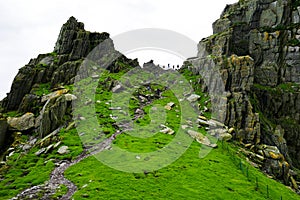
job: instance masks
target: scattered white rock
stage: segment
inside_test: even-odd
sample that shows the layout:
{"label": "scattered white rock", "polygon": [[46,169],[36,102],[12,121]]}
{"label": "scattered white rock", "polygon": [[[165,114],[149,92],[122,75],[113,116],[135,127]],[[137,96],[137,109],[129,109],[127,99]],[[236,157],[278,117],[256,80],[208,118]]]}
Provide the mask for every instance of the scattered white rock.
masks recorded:
{"label": "scattered white rock", "polygon": [[69,148],[68,146],[61,146],[58,150],[57,152],[60,154],[65,154],[69,153],[68,147]]}
{"label": "scattered white rock", "polygon": [[86,120],[86,118],[81,116],[80,118],[79,116],[79,120],[84,121]]}
{"label": "scattered white rock", "polygon": [[54,144],[50,144],[52,145],[49,145],[46,149],[44,153],[47,153],[53,148]]}
{"label": "scattered white rock", "polygon": [[208,137],[203,135],[203,134],[193,130],[188,130],[187,133],[199,143],[207,146],[210,147],[214,148],[217,147],[217,144],[215,144],[211,143],[211,142]]}
{"label": "scattered white rock", "polygon": [[123,89],[122,85],[120,84],[116,85],[116,86],[112,88],[112,92],[114,93],[119,91]]}
{"label": "scattered white rock", "polygon": [[37,141],[37,138],[33,138],[33,139],[29,141],[29,145],[33,146]]}
{"label": "scattered white rock", "polygon": [[92,101],[93,100],[89,99],[83,104],[88,105],[92,103]]}
{"label": "scattered white rock", "polygon": [[25,144],[22,148],[23,151],[26,151],[30,149],[31,147],[31,145],[27,144]]}
{"label": "scattered white rock", "polygon": [[66,101],[73,101],[77,99],[77,97],[75,95],[71,94],[65,94]]}
{"label": "scattered white rock", "polygon": [[56,145],[55,143],[53,147],[54,149],[58,147],[61,143],[61,141],[57,142]]}
{"label": "scattered white rock", "polygon": [[44,151],[45,153],[46,148],[43,148],[39,150],[34,154],[37,156],[41,155]]}
{"label": "scattered white rock", "polygon": [[181,128],[184,130],[188,128],[190,126],[186,125],[181,125]]}
{"label": "scattered white rock", "polygon": [[171,107],[172,107],[176,104],[173,102],[169,102],[167,105]]}
{"label": "scattered white rock", "polygon": [[200,96],[196,94],[194,94],[190,95],[187,99],[189,102],[193,102],[197,101],[200,97]]}
{"label": "scattered white rock", "polygon": [[90,77],[93,79],[99,79],[101,77],[97,74],[94,74]]}
{"label": "scattered white rock", "polygon": [[110,107],[109,110],[122,110],[122,108],[120,107]]}
{"label": "scattered white rock", "polygon": [[164,108],[167,110],[171,110],[173,108],[170,106],[166,105]]}
{"label": "scattered white rock", "polygon": [[16,152],[14,151],[13,151],[9,153],[8,157],[10,157]]}
{"label": "scattered white rock", "polygon": [[200,116],[202,115],[198,116],[198,118],[202,120],[207,121],[207,118],[204,116]]}
{"label": "scattered white rock", "polygon": [[170,128],[166,126],[165,125],[164,129],[160,130],[161,134],[162,133],[171,135],[175,133],[175,131]]}

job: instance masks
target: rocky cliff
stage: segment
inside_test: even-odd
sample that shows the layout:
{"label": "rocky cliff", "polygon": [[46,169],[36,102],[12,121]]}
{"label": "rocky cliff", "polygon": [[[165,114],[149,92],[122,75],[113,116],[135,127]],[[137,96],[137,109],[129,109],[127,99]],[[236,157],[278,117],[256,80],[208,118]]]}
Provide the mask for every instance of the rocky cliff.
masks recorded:
{"label": "rocky cliff", "polygon": [[[198,45],[199,51],[198,58],[206,60],[213,60],[217,67],[222,78],[227,96],[225,124],[231,127],[235,127],[235,138],[260,154],[264,159],[263,169],[281,179],[288,180],[285,170],[290,167],[295,169],[300,167],[300,117],[300,19],[300,1],[290,0],[242,0],[232,5],[227,5],[220,17],[213,25],[213,35],[202,40]],[[264,153],[261,144],[271,145],[280,151],[281,156],[274,159]],[[191,69],[197,73],[203,70],[201,65],[194,65]],[[203,57],[203,49],[207,52]]]}
{"label": "rocky cliff", "polygon": [[[14,141],[14,135],[19,132],[35,132],[43,137],[60,127],[72,119],[71,108],[71,101],[77,98],[69,93],[72,91],[72,86],[79,67],[87,55],[101,42],[106,41],[106,46],[105,53],[110,52],[117,52],[114,48],[113,41],[109,38],[109,34],[105,32],[101,33],[85,31],[83,22],[78,22],[74,17],[70,17],[68,21],[63,25],[52,53],[44,54],[40,54],[36,59],[31,59],[29,63],[20,69],[13,82],[10,93],[7,94],[7,97],[0,102],[1,112],[6,114],[0,114],[0,146],[2,151]],[[138,65],[137,61],[128,59],[124,56],[121,56],[107,68],[117,70],[123,67],[122,63],[128,63],[132,65]]]}
{"label": "rocky cliff", "polygon": [[[200,41],[198,57],[187,61],[189,69],[197,74],[203,75],[209,65],[201,65],[205,63],[213,63],[216,68],[210,76],[208,88],[217,92],[224,92],[222,100],[225,104],[220,103],[218,109],[225,112],[218,114],[223,123],[230,128],[233,137],[246,147],[242,151],[264,171],[297,190],[298,186],[294,179],[300,166],[300,154],[298,150],[300,146],[300,90],[300,1],[284,0],[240,0],[238,3],[226,6],[220,18],[213,24],[214,34]],[[4,100],[0,102],[1,107],[0,122],[0,148],[3,152],[15,143],[18,135],[35,133],[43,141],[54,135],[63,127],[72,124],[71,102],[78,97],[71,94],[74,81],[80,65],[91,50],[104,40],[108,41],[109,52],[116,52],[108,33],[93,33],[85,30],[83,23],[72,17],[63,25],[53,52],[40,55],[21,68],[14,80],[10,92]],[[123,67],[134,66],[138,65],[137,61],[121,56],[107,68],[116,72]],[[34,138],[21,148],[25,151],[31,148],[38,139]],[[53,149],[54,143],[45,146],[42,150],[46,153],[48,147]],[[195,59],[201,59],[200,64],[194,63]],[[110,90],[115,84],[109,84]],[[219,75],[221,79],[215,79]]]}

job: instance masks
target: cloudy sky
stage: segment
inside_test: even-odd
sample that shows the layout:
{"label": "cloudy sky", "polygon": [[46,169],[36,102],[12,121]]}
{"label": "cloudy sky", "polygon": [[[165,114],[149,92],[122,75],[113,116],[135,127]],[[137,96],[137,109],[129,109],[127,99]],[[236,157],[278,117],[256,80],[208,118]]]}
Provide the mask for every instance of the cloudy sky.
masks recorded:
{"label": "cloudy sky", "polygon": [[142,28],[156,28],[167,29],[175,31],[188,37],[197,42],[203,38],[212,34],[212,30],[211,25],[220,15],[227,4],[232,4],[239,0],[210,0],[206,1],[202,0],[62,0],[53,0],[49,1],[39,0],[0,0],[0,99],[4,98],[9,90],[14,77],[20,68],[29,62],[30,58],[35,58],[38,54],[52,52],[55,43],[61,27],[70,16],[74,16],[80,21],[85,23],[85,29],[91,31],[104,32],[109,32],[112,37],[130,30]]}

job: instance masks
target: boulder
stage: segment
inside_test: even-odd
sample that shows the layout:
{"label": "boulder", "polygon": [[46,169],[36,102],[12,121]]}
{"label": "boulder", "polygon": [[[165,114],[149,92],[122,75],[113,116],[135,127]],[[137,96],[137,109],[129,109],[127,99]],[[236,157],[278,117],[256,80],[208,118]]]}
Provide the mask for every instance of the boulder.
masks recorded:
{"label": "boulder", "polygon": [[8,125],[10,130],[25,131],[35,127],[35,118],[33,113],[25,113],[23,116],[19,117],[8,117],[7,120]]}
{"label": "boulder", "polygon": [[60,95],[62,96],[58,96],[50,98],[44,105],[42,111],[41,109],[40,115],[36,118],[35,125],[37,131],[40,135],[40,137],[44,137],[59,127],[64,123],[64,118],[67,113],[67,108],[68,106],[65,95]]}
{"label": "boulder", "polygon": [[228,141],[232,139],[232,135],[228,133],[226,129],[220,128],[216,128],[218,129],[211,129],[207,132],[211,135],[221,140]]}
{"label": "boulder", "polygon": [[207,146],[210,147],[214,148],[217,147],[217,144],[215,144],[211,143],[211,142],[208,137],[203,135],[203,134],[193,130],[188,130],[187,133],[199,143]]}

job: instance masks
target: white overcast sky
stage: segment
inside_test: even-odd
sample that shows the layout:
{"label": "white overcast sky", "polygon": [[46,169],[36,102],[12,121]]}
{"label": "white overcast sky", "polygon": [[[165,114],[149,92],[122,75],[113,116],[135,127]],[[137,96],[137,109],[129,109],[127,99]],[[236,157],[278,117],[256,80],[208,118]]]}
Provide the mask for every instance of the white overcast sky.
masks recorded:
{"label": "white overcast sky", "polygon": [[73,16],[85,24],[85,29],[90,31],[107,32],[114,36],[130,30],[142,28],[155,28],[168,29],[183,34],[198,43],[202,38],[212,35],[212,24],[220,15],[227,4],[232,4],[239,0],[132,0],[50,0],[46,1],[42,0],[0,0],[0,99],[2,99],[10,89],[13,79],[20,68],[29,62],[30,58],[35,58],[38,54],[52,52],[62,24],[66,22],[69,17]]}

